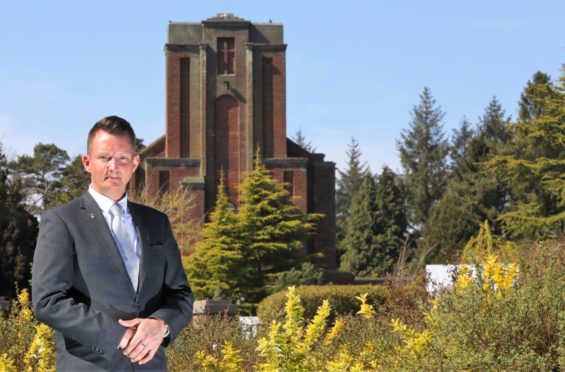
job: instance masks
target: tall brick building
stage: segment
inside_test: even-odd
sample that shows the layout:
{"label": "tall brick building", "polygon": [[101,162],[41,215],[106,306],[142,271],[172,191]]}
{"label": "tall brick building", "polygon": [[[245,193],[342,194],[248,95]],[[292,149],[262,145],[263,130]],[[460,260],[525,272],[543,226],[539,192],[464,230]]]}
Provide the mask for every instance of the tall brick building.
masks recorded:
{"label": "tall brick building", "polygon": [[224,170],[228,195],[234,205],[238,206],[238,187],[246,172],[251,170],[256,149],[260,148],[263,162],[279,181],[288,183],[298,209],[304,213],[322,213],[326,217],[319,223],[316,237],[306,245],[304,253],[323,253],[324,258],[320,263],[329,268],[335,268],[335,163],[324,161],[324,154],[310,153],[286,137],[286,46],[283,39],[283,25],[275,23],[253,23],[229,14],[221,14],[198,23],[170,22],[168,30],[168,40],[165,46],[166,64],[166,133],[141,152],[142,162],[131,184],[135,189],[146,188],[151,192],[163,192],[179,187],[186,187],[195,195],[196,203],[193,218],[202,218],[213,208],[220,169]]}

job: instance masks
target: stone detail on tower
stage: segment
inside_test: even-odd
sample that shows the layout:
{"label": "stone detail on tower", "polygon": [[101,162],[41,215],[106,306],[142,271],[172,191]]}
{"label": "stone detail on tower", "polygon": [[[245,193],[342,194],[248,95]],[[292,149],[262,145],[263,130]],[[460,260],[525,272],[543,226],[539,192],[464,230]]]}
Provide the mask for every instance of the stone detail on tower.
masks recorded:
{"label": "stone detail on tower", "polygon": [[170,22],[168,26],[168,39],[165,46],[166,68],[166,133],[141,152],[142,161],[130,187],[134,190],[144,188],[152,194],[182,187],[188,188],[195,197],[196,204],[191,218],[203,219],[215,205],[216,185],[223,170],[230,201],[237,207],[239,186],[246,172],[252,169],[254,155],[259,148],[265,164],[272,172],[273,176],[281,182],[286,182],[298,209],[304,213],[321,213],[326,216],[318,223],[316,237],[304,245],[304,254],[322,253],[324,257],[319,263],[330,269],[335,267],[336,260],[335,241],[335,163],[326,161],[323,154],[309,153],[286,137],[286,46],[283,39],[283,25],[278,23],[253,23],[225,12],[198,23]]}

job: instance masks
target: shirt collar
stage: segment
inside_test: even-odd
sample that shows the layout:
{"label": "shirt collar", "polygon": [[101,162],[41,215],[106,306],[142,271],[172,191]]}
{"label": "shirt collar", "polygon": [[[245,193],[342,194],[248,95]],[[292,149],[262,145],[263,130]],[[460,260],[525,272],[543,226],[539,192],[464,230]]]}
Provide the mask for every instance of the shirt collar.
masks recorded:
{"label": "shirt collar", "polygon": [[88,191],[94,199],[100,208],[103,212],[108,213],[113,205],[117,203],[121,206],[124,213],[127,213],[127,192],[124,197],[117,202],[99,193],[92,188],[92,185],[90,185]]}

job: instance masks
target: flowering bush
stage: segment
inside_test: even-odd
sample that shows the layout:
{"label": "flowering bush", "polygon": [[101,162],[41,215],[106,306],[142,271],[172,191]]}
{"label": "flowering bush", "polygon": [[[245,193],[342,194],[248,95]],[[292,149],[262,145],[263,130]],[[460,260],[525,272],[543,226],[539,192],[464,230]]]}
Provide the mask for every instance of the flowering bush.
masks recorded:
{"label": "flowering bush", "polygon": [[50,328],[43,324],[39,324],[35,319],[31,309],[29,292],[25,289],[18,293],[17,300],[12,303],[11,310],[7,317],[0,317],[0,371],[4,372],[29,371],[55,371],[55,353],[53,332]]}

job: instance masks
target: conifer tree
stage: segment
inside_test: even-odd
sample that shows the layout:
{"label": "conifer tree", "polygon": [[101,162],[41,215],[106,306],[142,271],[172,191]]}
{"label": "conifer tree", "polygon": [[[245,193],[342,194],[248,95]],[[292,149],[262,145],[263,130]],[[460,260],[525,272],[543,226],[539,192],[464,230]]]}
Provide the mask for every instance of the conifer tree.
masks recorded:
{"label": "conifer tree", "polygon": [[545,238],[565,234],[565,196],[564,192],[565,168],[565,68],[563,68],[560,87],[555,87],[548,75],[539,72],[534,75],[533,80],[528,82],[522,95],[518,122],[511,124],[514,135],[514,147],[511,155],[500,154],[487,162],[487,169],[503,178],[511,187],[510,205],[508,210],[500,216],[506,231],[512,238]]}
{"label": "conifer tree", "polygon": [[341,269],[351,272],[358,276],[369,277],[381,277],[391,273],[394,264],[397,260],[399,253],[405,242],[405,236],[407,228],[407,219],[405,211],[405,194],[399,186],[398,177],[388,167],[384,167],[382,173],[375,178],[367,170],[360,189],[353,197],[348,223],[348,227],[343,243],[345,249],[341,262]]}
{"label": "conifer tree", "polygon": [[469,167],[468,160],[469,162],[469,145],[475,134],[470,121],[465,116],[461,122],[459,128],[454,129],[452,132],[451,145],[450,147],[451,169],[457,171],[460,169],[468,169]]}
{"label": "conifer tree", "polygon": [[315,225],[313,221],[320,215],[303,215],[296,208],[289,193],[282,184],[272,178],[271,173],[262,163],[259,151],[257,151],[253,171],[248,174],[240,186],[240,203],[238,217],[241,227],[246,255],[245,262],[250,265],[249,276],[245,280],[249,284],[246,295],[246,302],[257,303],[265,294],[265,284],[270,274],[286,271],[299,266],[299,252],[307,238],[314,231]]}
{"label": "conifer tree", "polygon": [[376,193],[375,201],[376,205],[376,214],[377,234],[375,238],[375,245],[379,262],[376,262],[372,272],[377,276],[383,276],[391,273],[393,266],[398,259],[399,254],[405,243],[407,233],[408,223],[405,207],[406,194],[400,186],[400,179],[391,169],[385,166],[382,170],[381,174],[377,176]]}
{"label": "conifer tree", "polygon": [[407,186],[409,191],[408,204],[411,210],[410,219],[414,227],[418,228],[424,224],[428,217],[430,209],[435,202],[441,198],[446,185],[446,157],[448,153],[448,144],[444,137],[442,121],[444,114],[433,98],[429,89],[425,87],[421,95],[419,104],[412,109],[412,119],[409,130],[403,130],[401,134],[401,140],[397,142],[400,154],[401,165],[404,169]]}
{"label": "conifer tree", "polygon": [[375,240],[375,236],[377,233],[377,221],[376,217],[377,209],[375,197],[376,197],[376,184],[370,172],[366,172],[359,190],[352,197],[350,211],[347,221],[347,229],[342,243],[344,248],[344,252],[341,258],[340,268],[345,271],[351,272],[357,276],[370,276],[373,272],[372,268],[382,258],[377,256]]}
{"label": "conifer tree", "polygon": [[344,250],[342,242],[347,230],[347,223],[353,196],[357,193],[361,186],[363,177],[367,170],[366,163],[361,161],[361,151],[359,148],[359,143],[357,139],[351,137],[351,141],[346,152],[348,159],[347,167],[344,171],[338,170],[339,176],[336,187],[336,238],[340,251]]}
{"label": "conifer tree", "polygon": [[187,270],[191,286],[197,299],[229,299],[235,302],[239,300],[245,292],[246,283],[242,281],[245,268],[242,232],[233,207],[229,202],[225,189],[223,175],[222,173],[218,189],[215,208],[210,215],[210,221],[204,225],[202,232],[202,239],[196,245],[194,254],[190,257],[189,266]]}
{"label": "conifer tree", "polygon": [[0,144],[0,263],[0,296],[14,297],[16,293],[16,285],[20,289],[29,287],[29,282],[31,271],[31,265],[38,228],[36,219],[23,208],[23,196],[20,192],[21,186],[17,175],[10,174],[7,165],[7,161]]}
{"label": "conifer tree", "polygon": [[485,220],[489,221],[494,233],[500,233],[501,226],[496,220],[506,207],[507,189],[505,183],[494,174],[486,174],[481,171],[481,164],[497,154],[506,151],[510,138],[510,134],[506,126],[508,120],[503,109],[497,99],[493,97],[480,117],[476,131],[470,128],[468,123],[463,122],[454,140],[452,148],[452,154],[457,154],[457,160],[450,175],[444,195],[432,208],[428,219],[423,229],[424,244],[429,251],[428,262],[457,262],[462,249],[467,241],[477,233],[479,225]]}
{"label": "conifer tree", "polygon": [[317,150],[315,146],[313,146],[312,142],[307,140],[306,136],[303,133],[301,128],[299,128],[292,139],[301,147],[305,150],[311,153],[313,153]]}
{"label": "conifer tree", "polygon": [[57,199],[59,194],[64,191],[62,180],[63,173],[70,159],[66,151],[53,144],[47,144],[39,143],[34,146],[34,152],[33,156],[25,155],[19,156],[17,160],[10,163],[10,167],[18,172],[22,178],[22,185],[26,198],[28,209],[31,213],[38,214],[44,210],[57,204]]}

